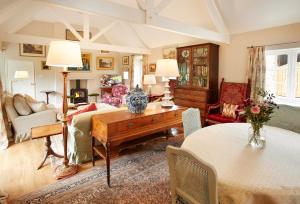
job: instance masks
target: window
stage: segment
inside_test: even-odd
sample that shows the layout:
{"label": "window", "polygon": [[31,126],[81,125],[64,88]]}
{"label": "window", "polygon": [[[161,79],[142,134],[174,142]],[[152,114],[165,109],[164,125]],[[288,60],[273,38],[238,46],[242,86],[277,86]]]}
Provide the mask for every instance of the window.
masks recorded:
{"label": "window", "polygon": [[270,91],[276,95],[275,102],[282,104],[288,104],[293,105],[300,106],[300,48],[292,48],[294,49],[274,50],[270,50],[266,51],[266,76],[265,85],[266,89]]}
{"label": "window", "polygon": [[140,55],[136,55],[135,57],[134,55],[133,66],[133,83],[134,87],[137,85],[139,85],[140,89],[142,86],[143,68],[143,64],[142,59],[144,58]]}

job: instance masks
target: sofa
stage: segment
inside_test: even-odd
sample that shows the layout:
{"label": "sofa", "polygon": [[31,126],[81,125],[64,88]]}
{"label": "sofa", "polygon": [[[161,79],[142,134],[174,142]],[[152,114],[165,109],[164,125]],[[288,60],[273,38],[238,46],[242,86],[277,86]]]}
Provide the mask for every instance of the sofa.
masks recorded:
{"label": "sofa", "polygon": [[267,125],[277,127],[289,130],[300,134],[300,107],[296,107],[287,105],[279,105],[279,109],[275,109],[274,113],[271,115],[271,119],[265,124]]}
{"label": "sofa", "polygon": [[[91,141],[91,137],[90,133],[91,129],[91,120],[92,116],[98,114],[111,112],[115,111],[126,110],[127,107],[118,108],[108,104],[102,103],[96,103],[97,109],[98,110],[89,112],[82,113],[73,117],[71,123],[68,127],[69,134],[68,135],[68,158],[71,163],[78,164],[86,162],[92,160]],[[85,107],[80,107],[83,108]]]}
{"label": "sofa", "polygon": [[56,114],[57,114],[54,109],[54,106],[53,108],[49,106],[44,110],[39,112],[32,112],[31,114],[25,115],[20,115],[15,109],[13,96],[9,95],[8,94],[5,98],[5,107],[8,117],[9,120],[12,124],[14,132],[14,136],[15,142],[16,143],[22,142],[31,138],[31,128],[34,127],[51,124],[56,123],[57,119]]}

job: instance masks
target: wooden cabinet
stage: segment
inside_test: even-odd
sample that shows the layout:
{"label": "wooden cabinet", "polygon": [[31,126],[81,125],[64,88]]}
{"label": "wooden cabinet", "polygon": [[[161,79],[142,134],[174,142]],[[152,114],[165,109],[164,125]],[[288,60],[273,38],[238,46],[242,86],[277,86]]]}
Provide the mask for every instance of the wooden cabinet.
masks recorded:
{"label": "wooden cabinet", "polygon": [[207,111],[207,104],[217,102],[218,96],[218,78],[219,50],[219,46],[211,43],[205,43],[207,44],[202,44],[177,48],[177,58],[180,75],[177,80],[178,80],[178,84],[174,92],[175,104],[188,107],[195,107],[200,109],[202,122],[204,121]]}

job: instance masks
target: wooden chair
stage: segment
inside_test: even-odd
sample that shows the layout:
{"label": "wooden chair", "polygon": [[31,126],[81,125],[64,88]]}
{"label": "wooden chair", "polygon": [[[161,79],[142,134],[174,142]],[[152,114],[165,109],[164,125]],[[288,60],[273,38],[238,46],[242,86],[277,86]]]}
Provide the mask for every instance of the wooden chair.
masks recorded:
{"label": "wooden chair", "polygon": [[[225,82],[223,77],[221,84],[218,103],[214,104],[208,104],[207,110],[208,108],[206,119],[205,121],[207,125],[209,125],[221,123],[244,122],[245,122],[245,120],[240,114],[243,110],[244,104],[244,100],[245,100],[250,97],[250,80],[248,80],[248,83]],[[236,111],[236,118],[226,117],[222,115],[222,111],[224,103],[238,105],[238,109]]]}
{"label": "wooden chair", "polygon": [[184,137],[185,137],[191,134],[202,127],[201,126],[200,112],[198,108],[190,108],[187,110],[182,112],[183,127],[184,131]]}
{"label": "wooden chair", "polygon": [[172,204],[178,203],[201,204],[218,204],[217,191],[217,176],[214,167],[199,158],[192,153],[186,150],[179,148],[168,146],[166,151],[167,155],[168,162],[170,175],[171,195],[172,199]]}

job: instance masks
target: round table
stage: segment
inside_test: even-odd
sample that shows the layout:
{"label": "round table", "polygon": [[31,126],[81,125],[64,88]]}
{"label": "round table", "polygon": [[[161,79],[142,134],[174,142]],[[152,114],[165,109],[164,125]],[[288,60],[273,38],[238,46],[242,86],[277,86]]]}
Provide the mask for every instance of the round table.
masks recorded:
{"label": "round table", "polygon": [[248,132],[250,125],[246,123],[229,123],[223,124],[215,125],[200,129],[187,137],[181,147],[189,150],[202,159],[214,166],[217,172],[219,200],[221,204],[231,203],[232,204],[269,204],[279,204],[300,203],[300,134],[274,127],[265,126],[266,140],[266,145],[264,149],[256,149],[248,145]]}

